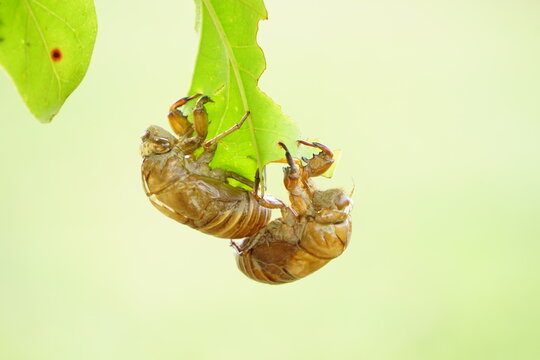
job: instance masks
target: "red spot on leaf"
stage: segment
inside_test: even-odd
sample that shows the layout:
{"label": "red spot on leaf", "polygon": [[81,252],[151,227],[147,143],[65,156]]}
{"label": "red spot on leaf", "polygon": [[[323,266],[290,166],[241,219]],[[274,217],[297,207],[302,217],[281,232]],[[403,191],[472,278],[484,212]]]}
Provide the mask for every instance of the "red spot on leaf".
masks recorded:
{"label": "red spot on leaf", "polygon": [[51,51],[51,59],[54,61],[60,61],[62,58],[62,52],[57,48],[56,48]]}

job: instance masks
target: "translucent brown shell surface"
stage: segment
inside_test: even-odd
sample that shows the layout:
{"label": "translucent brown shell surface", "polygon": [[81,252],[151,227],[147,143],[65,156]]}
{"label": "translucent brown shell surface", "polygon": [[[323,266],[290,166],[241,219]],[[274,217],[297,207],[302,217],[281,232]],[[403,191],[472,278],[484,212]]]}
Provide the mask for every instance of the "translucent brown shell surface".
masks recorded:
{"label": "translucent brown shell surface", "polygon": [[223,238],[236,239],[254,235],[270,221],[270,210],[260,206],[252,194],[243,189],[235,187],[223,181],[206,176],[190,173],[183,164],[184,158],[168,154],[157,158],[146,158],[142,165],[142,178],[145,191],[151,202],[157,209],[169,217],[181,223],[208,234]]}
{"label": "translucent brown shell surface", "polygon": [[351,205],[342,210],[333,210],[333,219],[321,222],[315,221],[326,209],[321,209],[316,216],[303,218],[293,224],[288,224],[281,218],[272,221],[256,235],[236,243],[238,248],[236,258],[239,269],[250,278],[267,284],[278,284],[291,282],[304,277],[316,271],[333,259],[343,253],[350,239],[352,228],[352,223],[350,215]]}

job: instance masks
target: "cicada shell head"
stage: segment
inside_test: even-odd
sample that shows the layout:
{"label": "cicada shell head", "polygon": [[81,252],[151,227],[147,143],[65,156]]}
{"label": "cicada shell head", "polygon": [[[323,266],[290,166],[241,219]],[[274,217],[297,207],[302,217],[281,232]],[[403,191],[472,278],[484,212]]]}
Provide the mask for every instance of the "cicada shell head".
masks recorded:
{"label": "cicada shell head", "polygon": [[173,135],[159,126],[151,125],[145,132],[141,137],[142,142],[141,147],[141,156],[146,157],[156,154],[161,154],[169,152],[174,146],[177,142],[177,140],[174,135]]}

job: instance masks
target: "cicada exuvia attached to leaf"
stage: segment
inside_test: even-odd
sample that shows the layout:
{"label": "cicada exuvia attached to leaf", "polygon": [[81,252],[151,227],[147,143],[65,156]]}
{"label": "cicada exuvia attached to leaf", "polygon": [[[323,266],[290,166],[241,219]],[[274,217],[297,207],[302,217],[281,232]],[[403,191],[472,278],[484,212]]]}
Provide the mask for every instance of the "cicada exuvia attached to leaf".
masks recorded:
{"label": "cicada exuvia attached to leaf", "polygon": [[289,195],[291,206],[280,205],[282,216],[271,222],[254,235],[244,240],[232,241],[239,269],[247,276],[258,281],[271,284],[287,283],[304,277],[314,272],[342,253],[348,245],[352,229],[351,215],[352,201],[342,189],[317,190],[310,178],[323,174],[333,163],[333,152],[322,144],[299,141],[303,144],[318,148],[322,151],[310,159],[305,159],[306,165],[296,163],[284,144],[279,144],[285,149],[288,166],[285,170],[284,183]]}
{"label": "cicada exuvia attached to leaf", "polygon": [[[229,184],[227,180],[231,178],[253,188],[254,182],[233,172],[209,166],[220,140],[240,128],[248,116],[249,112],[234,126],[210,140],[206,140],[208,128],[208,116],[203,105],[211,100],[207,97],[199,94],[178,100],[172,105],[168,116],[170,125],[176,136],[158,126],[150,126],[142,136],[141,153],[143,157],[142,170],[142,179],[145,192],[152,204],[165,215],[202,232],[219,237],[233,239],[254,235],[270,221],[271,210],[261,205],[265,202],[255,193]],[[193,110],[193,124],[178,108],[195,98],[199,98]],[[195,151],[202,147],[202,152],[196,156]]]}

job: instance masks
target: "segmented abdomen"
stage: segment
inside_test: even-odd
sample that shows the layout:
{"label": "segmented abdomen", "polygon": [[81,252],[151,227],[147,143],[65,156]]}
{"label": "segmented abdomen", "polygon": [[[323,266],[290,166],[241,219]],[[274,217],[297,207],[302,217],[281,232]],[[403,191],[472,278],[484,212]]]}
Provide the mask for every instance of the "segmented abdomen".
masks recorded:
{"label": "segmented abdomen", "polygon": [[244,274],[254,280],[270,284],[278,284],[291,282],[304,277],[314,272],[339,255],[344,251],[348,243],[352,228],[350,216],[344,222],[336,224],[321,224],[314,221],[310,221],[290,226],[286,224],[280,219],[275,220],[268,224],[260,233],[237,244],[239,252],[236,257],[238,267]]}
{"label": "segmented abdomen", "polygon": [[247,192],[248,198],[235,204],[232,208],[227,206],[221,211],[216,211],[217,215],[209,221],[204,224],[200,223],[194,227],[202,232],[223,238],[236,239],[254,235],[269,222],[271,214],[269,209],[261,207],[255,198]]}
{"label": "segmented abdomen", "polygon": [[237,188],[218,180],[200,175],[190,174],[173,180],[166,184],[160,181],[159,186],[153,186],[151,174],[147,179],[143,178],[146,192],[153,205],[165,215],[202,232],[219,237],[231,239],[236,239],[254,235],[269,222],[271,214],[270,210],[261,206],[251,193],[243,189]]}

